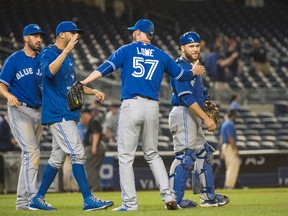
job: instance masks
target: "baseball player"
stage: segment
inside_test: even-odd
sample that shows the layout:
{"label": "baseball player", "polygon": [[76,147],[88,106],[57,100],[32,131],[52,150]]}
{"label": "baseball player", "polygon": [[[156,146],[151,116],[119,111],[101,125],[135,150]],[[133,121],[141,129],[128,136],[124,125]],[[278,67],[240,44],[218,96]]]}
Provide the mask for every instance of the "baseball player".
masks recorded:
{"label": "baseball player", "polygon": [[[103,201],[97,198],[90,192],[83,165],[85,161],[84,149],[77,129],[77,123],[79,120],[79,111],[69,111],[66,97],[68,90],[76,80],[76,75],[72,55],[70,52],[78,41],[78,35],[84,31],[77,28],[76,24],[70,21],[64,21],[59,24],[56,29],[56,41],[54,45],[50,45],[43,49],[41,60],[41,67],[43,75],[43,96],[42,125],[49,125],[53,138],[51,155],[42,177],[42,181],[37,193],[31,200],[29,205],[29,209],[34,210],[56,210],[51,205],[46,202],[44,198],[47,191],[54,179],[58,171],[62,166],[67,154],[72,164],[72,170],[81,192],[83,196],[84,202],[83,210],[88,211],[103,209],[113,205],[113,201]],[[104,93],[85,87],[84,92],[86,94],[95,95],[102,102],[105,97]]]}
{"label": "baseball player", "polygon": [[[214,189],[214,182],[212,170],[212,159],[214,150],[207,142],[201,126],[203,121],[209,131],[215,131],[216,125],[214,121],[203,111],[204,105],[204,101],[207,99],[208,93],[207,89],[203,85],[201,76],[197,76],[194,80],[185,82],[180,82],[171,78],[171,84],[173,92],[172,99],[173,108],[169,115],[169,122],[170,130],[173,136],[175,158],[171,166],[169,175],[170,181],[170,185],[175,191],[177,204],[182,208],[194,207],[198,204],[190,200],[183,200],[187,179],[194,166],[194,170],[192,173],[192,188],[194,193],[200,193],[201,207],[222,206],[229,202],[228,197],[219,194],[215,194]],[[200,44],[201,40],[199,35],[195,32],[187,32],[181,36],[180,43],[182,54],[176,61],[182,68],[186,70],[190,69],[199,61],[200,49]]]}
{"label": "baseball player", "polygon": [[17,142],[21,148],[22,152],[21,159],[21,165],[17,189],[16,210],[24,210],[28,209],[29,200],[35,195],[36,191],[37,175],[39,166],[40,152],[39,145],[42,132],[41,117],[41,113],[42,97],[41,88],[42,73],[40,69],[40,53],[43,36],[47,34],[36,24],[30,24],[25,27],[23,32],[24,48],[16,52],[7,58],[0,74],[0,94],[8,100],[8,118],[12,133]]}
{"label": "baseball player", "polygon": [[113,209],[115,211],[129,211],[138,210],[138,205],[136,197],[135,182],[133,167],[136,150],[140,136],[142,140],[142,148],[144,153],[144,157],[149,165],[154,175],[156,182],[160,189],[160,193],[165,204],[168,210],[177,209],[174,191],[170,189],[168,178],[164,164],[157,150],[158,138],[159,113],[158,94],[162,79],[165,71],[173,78],[183,80],[189,80],[193,79],[193,75],[204,74],[204,66],[197,65],[192,69],[184,70],[179,67],[171,57],[150,43],[154,33],[154,24],[149,20],[145,19],[140,19],[134,26],[127,29],[133,31],[133,42],[127,45],[121,47],[112,54],[106,62],[99,66],[97,70],[93,71],[82,83],[85,85],[90,82],[121,68],[122,86],[121,99],[122,101],[118,125],[117,138],[120,179],[120,183],[122,194],[122,200],[123,204],[117,208]]}

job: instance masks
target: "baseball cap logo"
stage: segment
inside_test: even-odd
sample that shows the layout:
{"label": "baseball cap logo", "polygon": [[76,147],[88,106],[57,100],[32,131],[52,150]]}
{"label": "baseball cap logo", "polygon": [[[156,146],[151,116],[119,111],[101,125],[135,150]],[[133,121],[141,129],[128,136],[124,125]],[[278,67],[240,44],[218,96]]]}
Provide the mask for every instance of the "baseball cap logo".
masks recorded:
{"label": "baseball cap logo", "polygon": [[191,35],[190,37],[189,35],[188,39],[192,42],[194,42],[194,40]]}
{"label": "baseball cap logo", "polygon": [[46,31],[45,33],[38,24],[30,24],[26,26],[23,31],[23,36],[31,35],[36,34],[46,35]]}
{"label": "baseball cap logo", "polygon": [[35,28],[38,30],[42,29],[37,25],[36,25],[32,27]]}

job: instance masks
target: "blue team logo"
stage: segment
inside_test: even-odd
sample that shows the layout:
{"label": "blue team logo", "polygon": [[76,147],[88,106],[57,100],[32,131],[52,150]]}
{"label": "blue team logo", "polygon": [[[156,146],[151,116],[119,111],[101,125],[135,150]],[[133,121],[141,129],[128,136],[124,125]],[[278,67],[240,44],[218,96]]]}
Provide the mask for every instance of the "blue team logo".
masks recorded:
{"label": "blue team logo", "polygon": [[188,39],[192,42],[194,42],[194,40],[192,36],[189,36]]}
{"label": "blue team logo", "polygon": [[32,27],[35,28],[38,30],[42,29],[39,27],[41,26],[36,25]]}

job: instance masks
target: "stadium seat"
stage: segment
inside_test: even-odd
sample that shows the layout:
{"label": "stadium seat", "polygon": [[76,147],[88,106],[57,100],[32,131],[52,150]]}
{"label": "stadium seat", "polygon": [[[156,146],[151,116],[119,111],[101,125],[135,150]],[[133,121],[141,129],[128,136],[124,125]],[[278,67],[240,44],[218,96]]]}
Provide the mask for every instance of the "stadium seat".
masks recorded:
{"label": "stadium seat", "polygon": [[247,124],[248,128],[252,130],[259,130],[257,131],[262,130],[266,128],[267,128],[264,124],[260,123],[256,123],[252,124]]}
{"label": "stadium seat", "polygon": [[170,147],[171,146],[169,144],[170,140],[168,136],[158,136],[158,150],[161,151],[166,151],[171,150]]}
{"label": "stadium seat", "polygon": [[206,139],[209,145],[211,145],[215,150],[219,149],[220,145],[219,147],[219,139],[216,139],[218,138],[214,135],[212,134],[210,135],[206,135]]}
{"label": "stadium seat", "polygon": [[172,136],[170,132],[170,128],[168,124],[160,124],[160,135],[169,137],[170,142],[174,141],[173,140]]}
{"label": "stadium seat", "polygon": [[260,148],[263,149],[277,149],[277,148],[274,141],[262,141],[260,144]]}
{"label": "stadium seat", "polygon": [[284,129],[280,129],[276,131],[277,136],[281,136],[284,135],[288,136],[288,128],[282,128]]}
{"label": "stadium seat", "polygon": [[288,141],[278,141],[277,140],[276,145],[279,149],[283,149],[288,150]]}
{"label": "stadium seat", "polygon": [[238,150],[246,150],[247,146],[246,148],[246,143],[242,141],[237,141],[236,146],[237,144]]}
{"label": "stadium seat", "polygon": [[257,141],[247,141],[246,144],[246,149],[249,150],[255,150],[260,149],[260,143]]}
{"label": "stadium seat", "polygon": [[250,136],[257,135],[258,136],[259,135],[259,131],[254,129],[248,129],[244,130],[244,132],[245,136]]}
{"label": "stadium seat", "polygon": [[276,101],[274,105],[274,114],[277,116],[283,116],[287,114],[288,114],[288,102],[286,101]]}
{"label": "stadium seat", "polygon": [[275,130],[269,129],[264,129],[260,131],[260,135],[263,136],[270,136],[268,135],[272,136],[275,136],[276,134]]}
{"label": "stadium seat", "polygon": [[254,141],[261,142],[262,140],[262,138],[258,135],[249,135],[251,136],[246,136],[247,141]]}
{"label": "stadium seat", "polygon": [[282,124],[278,123],[270,123],[266,125],[266,127],[267,129],[278,130],[283,128]]}
{"label": "stadium seat", "polygon": [[264,135],[266,136],[261,136],[262,140],[265,141],[270,141],[274,142],[278,139],[277,138],[276,136],[268,135]]}

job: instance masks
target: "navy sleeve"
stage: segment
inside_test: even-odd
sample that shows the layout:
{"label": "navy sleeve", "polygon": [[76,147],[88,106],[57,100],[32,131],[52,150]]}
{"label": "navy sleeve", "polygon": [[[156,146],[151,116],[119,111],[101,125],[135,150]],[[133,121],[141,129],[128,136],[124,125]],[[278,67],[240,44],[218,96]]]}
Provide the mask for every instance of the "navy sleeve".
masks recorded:
{"label": "navy sleeve", "polygon": [[101,72],[102,76],[104,76],[114,71],[123,66],[125,54],[125,45],[117,50],[109,57],[107,61],[106,61],[97,68],[98,71]]}
{"label": "navy sleeve", "polygon": [[190,94],[186,94],[182,96],[181,99],[183,100],[187,107],[189,107],[196,102],[198,101]]}
{"label": "navy sleeve", "polygon": [[5,85],[9,87],[14,78],[16,73],[17,73],[16,66],[15,68],[16,64],[14,63],[14,59],[10,57],[10,58],[7,59],[4,64],[2,70],[0,74],[0,82],[4,83]]}
{"label": "navy sleeve", "polygon": [[49,68],[49,66],[55,59],[54,55],[50,50],[52,49],[44,49],[41,56],[41,67],[42,75],[45,77],[50,78],[54,77]]}

